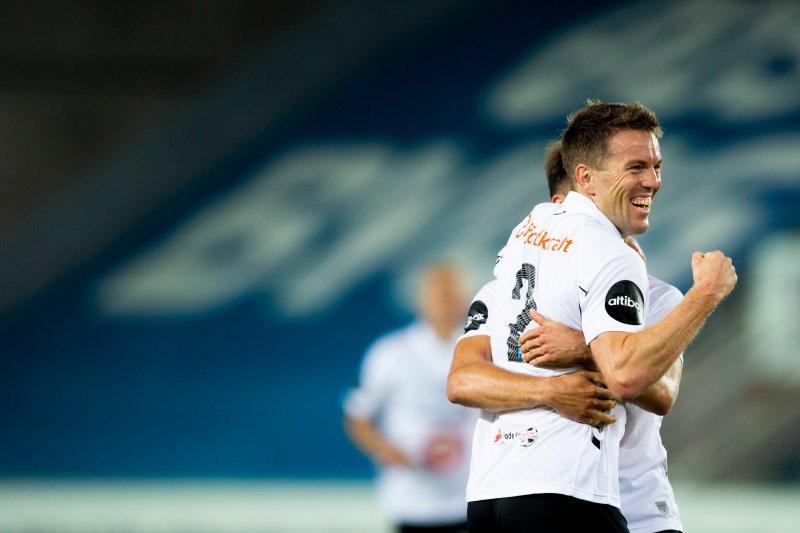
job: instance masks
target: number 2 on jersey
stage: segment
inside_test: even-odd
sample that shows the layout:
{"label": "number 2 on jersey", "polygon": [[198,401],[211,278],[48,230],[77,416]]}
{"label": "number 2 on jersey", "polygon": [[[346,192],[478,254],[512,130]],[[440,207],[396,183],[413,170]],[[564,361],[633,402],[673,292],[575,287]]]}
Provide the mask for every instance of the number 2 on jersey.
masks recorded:
{"label": "number 2 on jersey", "polygon": [[535,274],[536,270],[534,266],[528,263],[523,263],[516,274],[516,282],[511,295],[514,300],[522,300],[521,290],[523,286],[523,281],[527,281],[527,289],[525,293],[524,305],[521,312],[516,318],[516,322],[509,324],[509,335],[507,339],[507,348],[508,360],[514,362],[523,362],[518,341],[522,332],[532,320],[528,312],[530,308],[537,309],[536,303],[533,298],[533,291],[535,287]]}

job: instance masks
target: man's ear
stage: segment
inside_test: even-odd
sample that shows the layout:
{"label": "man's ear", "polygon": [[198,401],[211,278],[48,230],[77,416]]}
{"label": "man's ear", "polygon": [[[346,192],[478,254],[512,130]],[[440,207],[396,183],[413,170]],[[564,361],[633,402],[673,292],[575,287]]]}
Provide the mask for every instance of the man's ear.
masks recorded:
{"label": "man's ear", "polygon": [[575,173],[575,177],[578,189],[582,191],[590,196],[594,196],[595,192],[595,182],[592,169],[587,164],[580,164],[576,166]]}

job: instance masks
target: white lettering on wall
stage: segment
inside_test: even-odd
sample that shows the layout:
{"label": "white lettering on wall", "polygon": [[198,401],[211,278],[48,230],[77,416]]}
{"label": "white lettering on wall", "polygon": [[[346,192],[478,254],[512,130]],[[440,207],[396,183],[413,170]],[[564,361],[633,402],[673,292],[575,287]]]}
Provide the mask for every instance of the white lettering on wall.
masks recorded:
{"label": "white lettering on wall", "polygon": [[783,1],[712,0],[700,2],[683,0],[657,3],[645,1],[622,7],[599,19],[569,28],[542,45],[538,45],[490,90],[486,105],[492,119],[504,125],[517,126],[561,119],[567,110],[578,107],[588,97],[622,101],[642,101],[663,117],[699,113],[728,121],[740,121],[771,118],[800,110],[800,33],[796,28],[800,16],[800,3]]}
{"label": "white lettering on wall", "polygon": [[[514,142],[491,153],[474,153],[468,139],[422,139],[414,146],[399,146],[385,140],[319,140],[275,154],[234,189],[198,209],[156,243],[107,274],[99,286],[98,305],[103,313],[118,316],[180,316],[217,311],[246,297],[262,299],[279,316],[300,317],[324,311],[375,274],[389,274],[399,301],[407,306],[416,271],[429,260],[450,256],[468,267],[477,287],[491,275],[495,256],[513,228],[536,203],[549,199],[542,170],[542,149],[558,132],[520,132]],[[588,95],[641,101],[652,107],[664,121],[693,112],[727,126],[746,125],[757,119],[766,123],[785,113],[800,110],[800,33],[788,30],[800,16],[800,3],[718,0],[706,2],[677,1],[662,5],[645,2],[571,28],[529,53],[526,59],[496,83],[487,100],[493,125],[527,125],[559,119]],[[692,250],[722,249],[731,254],[765,229],[765,205],[758,195],[766,188],[798,184],[800,132],[785,126],[776,133],[741,128],[739,140],[716,143],[686,136],[687,131],[668,131],[661,144],[664,157],[663,186],[655,198],[650,230],[642,237],[651,273],[673,283],[690,275],[689,260]]]}

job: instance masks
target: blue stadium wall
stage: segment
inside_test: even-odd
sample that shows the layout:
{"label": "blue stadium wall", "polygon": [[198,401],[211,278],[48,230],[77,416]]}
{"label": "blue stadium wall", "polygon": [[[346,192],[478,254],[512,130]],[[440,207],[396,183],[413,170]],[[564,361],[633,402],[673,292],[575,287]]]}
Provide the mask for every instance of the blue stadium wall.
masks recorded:
{"label": "blue stadium wall", "polygon": [[590,97],[619,101],[639,100],[651,106],[663,120],[664,187],[655,203],[651,230],[643,239],[652,272],[686,290],[690,281],[689,256],[693,250],[720,248],[740,259],[764,233],[798,225],[795,203],[800,189],[800,8],[791,2],[693,1],[574,3],[536,8],[533,2],[506,3],[442,23],[435,32],[411,36],[296,112],[277,137],[254,138],[208,172],[212,176],[91,262],[15,309],[0,324],[0,398],[4,407],[0,432],[0,476],[341,478],[369,476],[371,468],[346,440],[341,427],[341,395],[355,380],[362,353],[377,335],[412,320],[408,295],[415,271],[427,261],[448,256],[466,265],[475,284],[486,278],[510,228],[547,194],[541,170],[543,147],[561,131],[565,115]]}

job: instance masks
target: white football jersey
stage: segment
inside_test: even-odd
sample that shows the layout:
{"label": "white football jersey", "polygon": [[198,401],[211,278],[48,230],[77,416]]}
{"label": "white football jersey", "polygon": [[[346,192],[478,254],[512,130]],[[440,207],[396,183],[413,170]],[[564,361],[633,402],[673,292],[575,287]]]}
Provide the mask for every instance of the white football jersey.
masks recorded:
{"label": "white football jersey", "polygon": [[[672,488],[667,476],[667,453],[662,443],[660,432],[662,417],[627,402],[625,432],[620,444],[619,471],[620,497],[622,505],[621,509],[628,522],[630,533],[651,533],[670,529],[683,530]],[[649,275],[650,295],[650,305],[646,322],[648,328],[660,321],[684,298],[678,289]]]}
{"label": "white football jersey", "polygon": [[[622,511],[631,533],[651,533],[670,529],[679,530],[683,529],[673,491],[667,476],[667,454],[660,436],[661,417],[631,404],[626,404],[625,432],[620,443],[619,468],[619,485]],[[650,305],[646,323],[648,327],[660,321],[681,301],[682,296],[679,290],[652,276],[648,276],[650,300]],[[485,325],[494,305],[496,281],[492,280],[483,286],[473,299],[463,337],[488,334]]]}
{"label": "white football jersey", "polygon": [[[470,309],[471,322],[490,336],[494,364],[510,371],[547,377],[574,371],[578,368],[553,370],[533,367],[521,361],[517,340],[523,332],[535,326],[526,310],[533,307],[546,317],[583,331],[587,344],[602,333],[612,331],[636,332],[643,328],[648,302],[647,276],[642,259],[625,244],[619,232],[590,200],[576,193],[570,193],[562,204],[540,204],[513,230],[506,245],[500,252],[495,269],[494,305],[483,318],[478,305]],[[617,472],[618,449],[625,421],[625,408],[617,405],[612,412],[619,421],[603,430],[568,420],[547,407],[498,413],[483,411],[476,425],[467,495],[467,501],[541,493],[558,493],[598,503],[620,506]]]}
{"label": "white football jersey", "polygon": [[[453,523],[466,520],[466,504],[464,497],[469,468],[470,442],[478,411],[450,403],[446,396],[446,382],[458,331],[448,340],[441,340],[427,323],[416,322],[377,340],[365,354],[358,386],[347,393],[344,403],[345,413],[349,416],[372,419],[384,437],[406,453],[415,465],[411,467],[381,467],[376,481],[378,502],[384,512],[398,522],[413,524]],[[432,453],[440,455],[436,470],[425,465]],[[442,461],[443,452],[447,458]]]}

